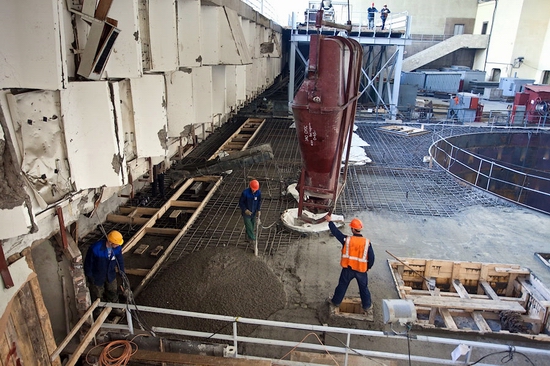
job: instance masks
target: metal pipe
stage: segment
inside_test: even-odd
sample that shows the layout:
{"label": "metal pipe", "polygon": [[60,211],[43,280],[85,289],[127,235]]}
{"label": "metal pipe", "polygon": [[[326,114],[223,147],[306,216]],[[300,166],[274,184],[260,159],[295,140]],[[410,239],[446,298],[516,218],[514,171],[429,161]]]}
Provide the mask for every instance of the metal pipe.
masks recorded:
{"label": "metal pipe", "polygon": [[[100,302],[98,306],[117,308],[126,308],[133,310],[188,317],[223,321],[274,327],[313,331],[316,332],[327,332],[350,335],[370,336],[396,340],[404,340],[403,336],[391,335],[378,331],[365,330],[286,322],[211,314],[169,309],[113,303]],[[500,351],[510,351],[512,346],[482,342],[470,341],[457,339],[415,335],[414,341],[452,345],[457,346],[463,344],[468,346],[493,349]],[[233,341],[235,336],[208,333],[158,327],[153,327],[154,332],[161,332],[194,336],[202,336]],[[245,342],[266,342],[264,344],[281,345],[295,347],[297,342],[292,342],[244,337],[239,336],[237,340]],[[527,353],[546,356],[550,357],[550,350],[532,348],[519,346],[512,348],[518,352]],[[358,351],[360,354],[386,358],[392,355],[387,353],[364,351]],[[325,350],[332,348],[327,346],[312,344],[313,349]],[[419,356],[415,356],[415,360],[426,362],[436,360]],[[333,347],[334,351],[338,351],[345,354],[346,347]],[[456,365],[456,362],[448,360],[437,360],[444,364]],[[109,328],[109,324],[103,324],[102,328]],[[407,357],[408,360],[408,355],[402,355]]]}

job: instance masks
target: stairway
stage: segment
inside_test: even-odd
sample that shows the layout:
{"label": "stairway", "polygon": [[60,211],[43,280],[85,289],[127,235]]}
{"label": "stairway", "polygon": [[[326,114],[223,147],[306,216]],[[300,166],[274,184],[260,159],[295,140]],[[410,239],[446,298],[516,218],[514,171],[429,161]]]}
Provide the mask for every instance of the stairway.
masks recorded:
{"label": "stairway", "polygon": [[403,60],[402,72],[409,72],[414,70],[435,60],[462,48],[485,49],[488,44],[489,35],[483,35],[463,34],[454,36],[433,46],[415,54]]}

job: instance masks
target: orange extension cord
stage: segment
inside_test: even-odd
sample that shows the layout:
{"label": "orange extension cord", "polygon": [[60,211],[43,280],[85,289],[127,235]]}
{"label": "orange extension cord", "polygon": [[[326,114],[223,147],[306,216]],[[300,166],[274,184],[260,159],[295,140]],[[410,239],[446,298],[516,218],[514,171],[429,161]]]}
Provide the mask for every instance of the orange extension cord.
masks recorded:
{"label": "orange extension cord", "polygon": [[[123,340],[116,340],[110,342],[101,344],[95,347],[99,347],[106,344],[104,348],[99,357],[99,365],[104,366],[122,366],[127,365],[133,355],[137,352],[138,348],[137,344],[131,341]],[[113,353],[119,354],[122,347],[122,352],[119,356],[115,356]]]}

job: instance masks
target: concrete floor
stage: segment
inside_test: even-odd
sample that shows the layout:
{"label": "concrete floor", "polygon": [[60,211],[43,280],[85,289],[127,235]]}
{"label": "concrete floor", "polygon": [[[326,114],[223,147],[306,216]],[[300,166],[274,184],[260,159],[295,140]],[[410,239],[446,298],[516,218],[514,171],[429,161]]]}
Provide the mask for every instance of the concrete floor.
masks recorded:
{"label": "concrete floor", "polygon": [[[249,244],[243,240],[243,229],[237,205],[238,196],[251,176],[260,179],[265,200],[262,212],[262,229],[259,236],[259,254],[284,285],[287,298],[286,307],[272,315],[269,319],[298,323],[317,324],[382,331],[386,327],[382,321],[382,300],[399,298],[387,262],[390,256],[386,251],[400,258],[410,257],[512,264],[519,264],[530,269],[550,289],[550,268],[535,256],[536,252],[550,253],[550,216],[518,206],[460,182],[436,167],[430,168],[422,159],[434,137],[432,133],[414,137],[394,136],[378,130],[380,124],[357,121],[357,133],[372,146],[365,148],[373,163],[366,166],[351,167],[346,188],[335,210],[349,221],[354,217],[360,218],[365,226],[364,233],[372,241],[377,260],[369,275],[369,283],[375,306],[375,322],[327,320],[325,299],[334,291],[340,270],[338,242],[326,232],[307,236],[289,232],[276,225],[282,211],[297,204],[291,197],[281,194],[281,186],[296,179],[301,167],[293,130],[288,128],[292,121],[284,119],[271,119],[261,131],[253,145],[271,142],[275,155],[275,161],[242,171],[235,171],[226,177],[217,193],[205,208],[198,223],[191,228],[167,264],[174,263],[182,254],[209,247],[227,245],[244,249],[244,255],[251,255]],[[463,337],[472,340],[539,347],[547,347],[546,343],[527,342],[522,339],[492,335],[485,336],[457,334],[441,331],[435,335],[446,338]],[[355,347],[376,349],[386,352],[407,352],[406,344],[397,345],[393,340],[359,339]],[[289,350],[278,347],[245,346],[241,351],[249,355],[280,358]],[[448,358],[451,350],[444,347],[428,347],[414,341],[410,352],[419,352],[427,356]],[[299,341],[303,335],[287,331],[277,333],[259,328],[254,336],[283,336]],[[486,128],[485,126],[449,126],[448,134],[463,133]],[[485,360],[489,364],[500,364],[501,354]],[[550,359],[530,359],[537,365],[550,365]],[[357,286],[352,282],[347,295],[358,296]],[[530,365],[529,360],[514,358],[514,365]],[[472,362],[485,355],[482,350],[474,355]],[[431,334],[420,329],[417,334]],[[399,361],[398,365],[407,365],[407,361]],[[423,365],[413,362],[408,365]]]}

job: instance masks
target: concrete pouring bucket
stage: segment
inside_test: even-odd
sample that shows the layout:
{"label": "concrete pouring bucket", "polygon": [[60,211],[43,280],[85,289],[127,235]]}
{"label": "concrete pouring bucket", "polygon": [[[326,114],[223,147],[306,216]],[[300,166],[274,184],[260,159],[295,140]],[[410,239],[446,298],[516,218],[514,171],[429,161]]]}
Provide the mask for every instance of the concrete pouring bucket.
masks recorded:
{"label": "concrete pouring bucket", "polygon": [[[303,164],[300,180],[298,186],[299,194],[299,216],[305,208],[314,213],[331,210],[345,183],[349,153],[349,144],[351,140],[361,74],[362,52],[361,45],[355,40],[337,36],[311,35],[309,61],[306,77],[293,101],[292,106]],[[342,161],[344,165],[343,175],[340,175]],[[343,151],[348,146],[347,152]]]}

